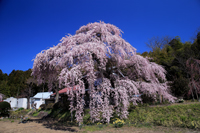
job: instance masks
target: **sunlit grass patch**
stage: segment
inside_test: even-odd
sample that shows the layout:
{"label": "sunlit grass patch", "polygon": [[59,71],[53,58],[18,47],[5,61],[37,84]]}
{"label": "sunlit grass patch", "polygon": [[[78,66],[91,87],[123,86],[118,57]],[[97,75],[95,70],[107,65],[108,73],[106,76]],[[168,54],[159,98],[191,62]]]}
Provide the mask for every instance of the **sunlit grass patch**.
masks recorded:
{"label": "sunlit grass patch", "polygon": [[178,105],[174,105],[162,107],[153,107],[143,108],[145,107],[136,108],[130,112],[129,117],[129,121],[132,123],[150,123],[158,126],[175,127],[179,127],[194,128],[199,129],[200,127],[200,103],[194,103],[196,104]]}
{"label": "sunlit grass patch", "polygon": [[39,111],[37,111],[33,113],[32,116],[36,117],[37,115],[38,117]]}

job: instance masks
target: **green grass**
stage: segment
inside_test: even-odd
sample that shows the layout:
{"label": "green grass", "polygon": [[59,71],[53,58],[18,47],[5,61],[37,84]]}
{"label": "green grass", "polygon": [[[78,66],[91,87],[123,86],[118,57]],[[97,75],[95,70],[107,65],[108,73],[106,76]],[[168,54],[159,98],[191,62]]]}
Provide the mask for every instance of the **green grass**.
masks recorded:
{"label": "green grass", "polygon": [[37,117],[40,112],[38,111],[37,111],[33,113],[32,116]]}
{"label": "green grass", "polygon": [[94,132],[95,131],[99,131],[104,129],[105,128],[102,128],[106,126],[100,127],[97,125],[92,125],[90,126],[84,126],[83,129],[85,129],[87,131]]}
{"label": "green grass", "polygon": [[32,116],[37,117],[41,111],[46,112],[48,112],[49,115],[51,112],[51,110],[42,110],[40,109],[38,110],[34,112],[33,112]]}
{"label": "green grass", "polygon": [[151,125],[152,124],[158,126],[174,127],[178,127],[191,128],[191,129],[196,128],[200,129],[200,103],[193,103],[195,104],[179,105],[174,105],[162,107],[144,107],[136,108],[130,112],[129,117],[126,121],[136,125],[140,124],[140,125],[148,123]]}
{"label": "green grass", "polygon": [[21,116],[25,116],[30,110],[31,109],[21,109],[14,111],[10,111],[10,118],[15,119],[21,118]]}

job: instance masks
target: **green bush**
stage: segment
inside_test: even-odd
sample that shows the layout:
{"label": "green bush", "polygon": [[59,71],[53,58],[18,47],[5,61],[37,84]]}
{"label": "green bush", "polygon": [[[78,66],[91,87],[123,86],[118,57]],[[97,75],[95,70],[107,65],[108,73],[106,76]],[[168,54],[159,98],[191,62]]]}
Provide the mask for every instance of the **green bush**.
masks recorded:
{"label": "green bush", "polygon": [[0,102],[0,109],[5,109],[6,108],[11,109],[11,107],[9,103],[4,101],[2,102]]}
{"label": "green bush", "polygon": [[0,116],[9,116],[9,109],[11,109],[11,107],[9,103],[7,102],[0,102]]}
{"label": "green bush", "polygon": [[22,108],[17,109],[17,111],[20,111],[25,109],[21,107]]}
{"label": "green bush", "polygon": [[121,120],[118,118],[117,117],[113,123],[116,128],[120,128],[121,127],[125,124],[124,120]]}

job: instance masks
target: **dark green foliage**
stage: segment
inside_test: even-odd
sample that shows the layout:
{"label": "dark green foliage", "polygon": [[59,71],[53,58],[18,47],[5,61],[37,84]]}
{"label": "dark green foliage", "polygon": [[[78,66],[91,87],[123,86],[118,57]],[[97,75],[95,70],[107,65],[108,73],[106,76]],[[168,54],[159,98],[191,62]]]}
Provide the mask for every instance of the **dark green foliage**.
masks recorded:
{"label": "dark green foliage", "polygon": [[144,52],[141,54],[143,57],[147,57],[148,56],[148,52]]}
{"label": "dark green foliage", "polygon": [[171,89],[172,92],[176,97],[183,96],[189,91],[189,87],[188,86],[189,80],[185,78],[181,77],[176,79],[175,79],[171,85],[172,86]]}
{"label": "dark green foliage", "polygon": [[141,96],[142,100],[143,103],[146,104],[152,104],[154,100],[153,98],[149,96],[144,94],[144,95]]}
{"label": "dark green foliage", "polygon": [[8,76],[8,75],[3,73],[1,69],[0,70],[0,81],[7,80]]}
{"label": "dark green foliage", "polygon": [[53,109],[58,109],[64,107],[62,102],[58,101],[60,102],[55,103],[53,107]]}
{"label": "dark green foliage", "polygon": [[[27,83],[27,80],[30,78],[34,78],[32,77],[31,76],[31,69],[26,70],[28,71],[14,70],[8,75],[3,73],[1,69],[0,72],[0,92],[6,96],[7,97],[28,97],[26,98],[33,96],[39,92],[44,91],[48,91],[47,84],[42,85],[38,86],[37,85],[36,83],[31,84],[31,92],[30,90],[29,92],[30,84]],[[29,93],[31,94],[28,94]]]}
{"label": "dark green foliage", "polygon": [[9,111],[11,108],[10,104],[7,102],[0,102],[0,116],[9,116]]}
{"label": "dark green foliage", "polygon": [[46,105],[46,110],[50,110],[53,109],[54,105],[54,103],[48,103],[50,104]]}
{"label": "dark green foliage", "polygon": [[21,90],[25,89],[26,85],[25,82],[28,77],[30,77],[31,71],[31,69],[30,69],[26,71],[22,71],[18,70],[17,71],[13,70],[9,75],[1,73],[0,75],[0,79],[3,79],[1,80],[0,81],[0,92],[1,92],[8,97],[14,96],[12,97],[14,97],[18,95],[19,97]]}
{"label": "dark green foliage", "polygon": [[[184,96],[186,99],[186,95],[189,99],[191,93],[189,93],[189,86],[188,88],[190,77],[189,68],[187,68],[186,63],[187,60],[191,58],[200,60],[200,40],[200,33],[197,34],[197,39],[195,40],[193,44],[189,42],[182,43],[179,37],[178,36],[171,40],[168,44],[164,45],[164,47],[156,47],[151,51],[149,53],[145,52],[141,54],[141,55],[145,57],[150,57],[154,59],[149,61],[152,61],[163,66],[167,72],[166,76],[167,80],[171,82],[171,84],[169,84],[171,88],[171,92],[176,96]],[[153,44],[151,43],[152,47],[157,45],[157,43]],[[151,42],[158,42],[155,40]]]}
{"label": "dark green foliage", "polygon": [[10,109],[11,109],[11,107],[9,103],[4,101],[5,102],[0,102],[0,109],[7,109],[5,108]]}
{"label": "dark green foliage", "polygon": [[183,46],[183,44],[181,42],[179,37],[175,37],[175,38],[170,41],[172,42],[169,42],[169,45],[176,51],[182,48]]}
{"label": "dark green foliage", "polygon": [[[71,120],[71,112],[69,111],[69,107],[66,107],[64,103],[63,105],[63,103],[59,101],[60,102],[58,102],[53,105],[53,109],[51,109],[51,113],[49,114],[49,118],[50,117],[57,120],[61,121],[70,122]],[[73,117],[74,118],[75,118],[75,113],[75,112],[72,113]],[[75,119],[74,120],[73,118],[73,122],[75,122]]]}

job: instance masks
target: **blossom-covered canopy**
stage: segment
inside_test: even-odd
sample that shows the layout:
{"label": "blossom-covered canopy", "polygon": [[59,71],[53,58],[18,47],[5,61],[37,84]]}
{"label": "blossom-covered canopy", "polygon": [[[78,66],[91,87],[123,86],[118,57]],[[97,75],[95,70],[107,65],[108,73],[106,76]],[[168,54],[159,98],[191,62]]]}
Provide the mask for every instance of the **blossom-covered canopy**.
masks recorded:
{"label": "blossom-covered canopy", "polygon": [[36,76],[39,83],[47,81],[51,89],[53,83],[59,83],[60,88],[63,87],[70,87],[77,86],[75,91],[72,89],[67,93],[71,101],[70,110],[72,111],[76,111],[76,117],[77,121],[82,122],[84,105],[85,105],[85,101],[83,97],[86,95],[86,90],[89,90],[89,98],[90,116],[93,121],[104,121],[109,122],[114,110],[116,111],[121,118],[127,118],[128,114],[128,107],[130,102],[137,105],[137,101],[141,101],[141,97],[134,97],[134,95],[147,94],[155,99],[157,93],[164,96],[162,97],[173,102],[175,98],[169,94],[165,75],[166,71],[163,67],[141,56],[136,54],[136,49],[123,39],[121,34],[122,32],[119,28],[111,24],[107,24],[103,22],[96,22],[94,23],[90,23],[76,31],[75,35],[70,35],[63,37],[58,45],[50,48],[39,53],[34,60],[32,71],[32,75]]}

